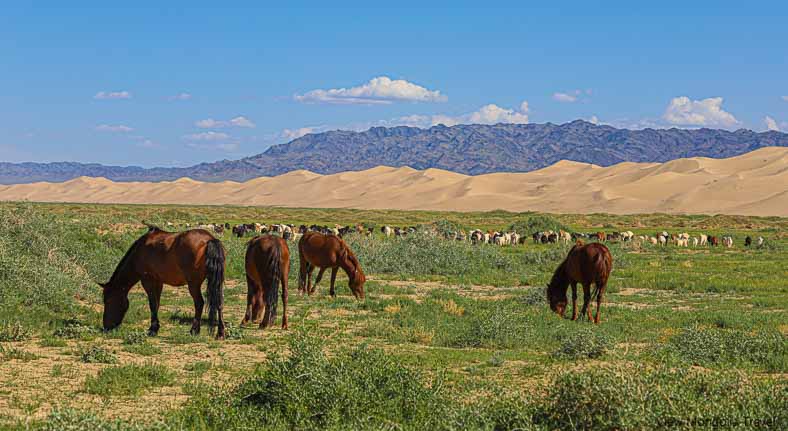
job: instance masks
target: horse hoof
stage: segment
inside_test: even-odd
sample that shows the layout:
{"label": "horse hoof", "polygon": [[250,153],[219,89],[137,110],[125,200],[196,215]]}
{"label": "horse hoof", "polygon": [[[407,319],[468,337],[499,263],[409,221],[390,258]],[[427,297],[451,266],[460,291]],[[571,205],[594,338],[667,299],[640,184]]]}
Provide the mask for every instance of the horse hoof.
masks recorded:
{"label": "horse hoof", "polygon": [[154,329],[152,328],[147,331],[147,336],[152,337],[153,337],[157,336],[158,330],[159,329]]}
{"label": "horse hoof", "polygon": [[192,336],[196,336],[200,334],[200,329],[198,328],[193,328],[190,331],[190,333]]}

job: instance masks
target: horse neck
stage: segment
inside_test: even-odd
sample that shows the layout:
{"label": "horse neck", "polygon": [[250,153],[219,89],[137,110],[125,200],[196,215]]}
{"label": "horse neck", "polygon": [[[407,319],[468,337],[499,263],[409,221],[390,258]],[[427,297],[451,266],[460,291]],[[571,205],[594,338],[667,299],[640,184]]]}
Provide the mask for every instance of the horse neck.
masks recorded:
{"label": "horse neck", "polygon": [[110,279],[106,284],[107,292],[122,291],[127,291],[141,279],[135,268],[134,262],[136,257],[138,247],[142,239],[140,237],[130,248],[118,264]]}
{"label": "horse neck", "polygon": [[568,284],[568,278],[566,273],[567,261],[568,260],[564,260],[555,271],[550,282],[550,286],[554,286],[557,288],[565,288]]}
{"label": "horse neck", "polygon": [[[348,257],[344,259],[340,259],[339,265],[346,273],[349,279],[352,280],[357,276],[360,269],[355,266],[351,260]],[[348,256],[352,255],[348,249]]]}

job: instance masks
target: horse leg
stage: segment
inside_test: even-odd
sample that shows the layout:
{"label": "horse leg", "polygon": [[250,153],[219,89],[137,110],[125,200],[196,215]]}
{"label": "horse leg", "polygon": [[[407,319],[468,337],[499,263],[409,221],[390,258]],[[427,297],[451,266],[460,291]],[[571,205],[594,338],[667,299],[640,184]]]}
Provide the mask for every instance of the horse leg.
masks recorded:
{"label": "horse leg", "polygon": [[298,290],[300,295],[302,295],[308,292],[307,283],[307,279],[309,268],[309,264],[301,253],[299,253],[299,286]]}
{"label": "horse leg", "polygon": [[320,281],[321,281],[325,271],[325,268],[320,268],[320,269],[316,277],[315,282],[311,290],[310,291],[310,296],[315,291]]}
{"label": "horse leg", "polygon": [[282,278],[281,276],[282,297],[283,310],[282,325],[282,329],[288,329],[287,307],[288,301],[288,278],[283,276]]}
{"label": "horse leg", "polygon": [[307,270],[306,294],[311,295],[314,293],[316,286],[317,282],[313,287],[311,278],[314,270],[314,266],[310,265]]}
{"label": "horse leg", "polygon": [[335,267],[331,269],[330,291],[330,295],[335,298],[335,282],[338,270],[338,269],[339,268]]}
{"label": "horse leg", "polygon": [[256,286],[254,282],[248,274],[246,275],[247,282],[247,306],[246,311],[244,317],[239,325],[243,325],[253,320],[253,309],[255,301],[255,294],[257,290]]}
{"label": "horse leg", "polygon": [[601,287],[597,286],[598,292],[596,302],[596,307],[597,305],[594,323],[597,324],[600,322],[600,309],[603,299],[606,285],[605,287],[604,283]]}
{"label": "horse leg", "polygon": [[590,284],[583,283],[583,295],[584,293],[583,303],[581,311],[581,315],[582,314],[586,315],[589,321],[592,319],[591,311],[589,307],[589,303],[591,295],[590,290]]}
{"label": "horse leg", "polygon": [[150,336],[156,336],[160,326],[158,316],[158,310],[160,302],[160,298],[163,286],[161,282],[148,279],[143,279],[141,282],[144,289],[148,297],[149,304],[151,315],[151,324],[147,334]]}
{"label": "horse leg", "polygon": [[195,312],[192,325],[190,332],[193,335],[198,335],[200,332],[201,318],[204,305],[204,300],[201,291],[201,283],[189,282],[188,284],[189,288],[189,292],[193,299]]}
{"label": "horse leg", "polygon": [[577,319],[577,285],[576,283],[572,283],[571,288],[572,286],[572,306],[573,304],[572,319],[573,321]]}

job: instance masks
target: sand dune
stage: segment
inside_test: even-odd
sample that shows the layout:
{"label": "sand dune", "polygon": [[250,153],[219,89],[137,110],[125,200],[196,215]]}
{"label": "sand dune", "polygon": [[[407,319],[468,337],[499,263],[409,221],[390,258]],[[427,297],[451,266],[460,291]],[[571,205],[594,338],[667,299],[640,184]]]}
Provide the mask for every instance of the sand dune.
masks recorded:
{"label": "sand dune", "polygon": [[500,173],[471,176],[435,169],[420,171],[408,167],[396,168],[382,166],[363,171],[321,175],[306,171],[295,171],[275,177],[263,177],[244,182],[203,183],[186,178],[170,182],[148,183],[118,183],[102,178],[82,177],[62,183],[40,183],[0,186],[0,200],[59,202],[176,204],[217,204],[305,207],[443,210],[471,211],[501,209],[516,211],[530,210],[571,213],[607,212],[619,214],[661,212],[788,216],[788,148],[770,147],[729,159],[690,158],[661,163],[623,163],[606,168],[584,163],[561,161],[550,167],[527,173]]}

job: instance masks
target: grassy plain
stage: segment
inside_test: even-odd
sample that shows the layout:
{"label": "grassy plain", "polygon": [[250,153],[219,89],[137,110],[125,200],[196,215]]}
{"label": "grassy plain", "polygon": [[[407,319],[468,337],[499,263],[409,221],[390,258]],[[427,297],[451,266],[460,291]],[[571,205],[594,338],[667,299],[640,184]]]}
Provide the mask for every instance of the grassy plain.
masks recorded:
{"label": "grassy plain", "polygon": [[[637,216],[520,214],[504,212],[461,213],[260,208],[0,203],[0,429],[426,429],[523,429],[784,428],[788,425],[788,219],[723,216],[641,215]],[[564,245],[480,246],[419,236],[397,239],[348,237],[369,277],[366,301],[354,301],[340,274],[337,298],[328,297],[326,280],[313,298],[297,296],[297,249],[292,245],[290,331],[238,327],[245,305],[243,262],[245,240],[223,235],[228,257],[225,318],[232,324],[227,342],[188,334],[193,306],[185,288],[164,288],[159,337],[145,337],[149,314],[142,288],[132,289],[130,311],[119,331],[100,333],[101,301],[97,281],[106,281],[130,244],[144,231],[141,220],[156,224],[268,222],[316,224],[418,225],[428,223],[486,229],[559,224],[581,232],[627,230],[647,234],[662,230],[734,236],[734,249],[657,247],[632,243],[609,243],[615,262],[600,326],[562,319],[549,312],[542,288],[568,249]],[[763,248],[744,248],[745,235],[766,237]]]}

